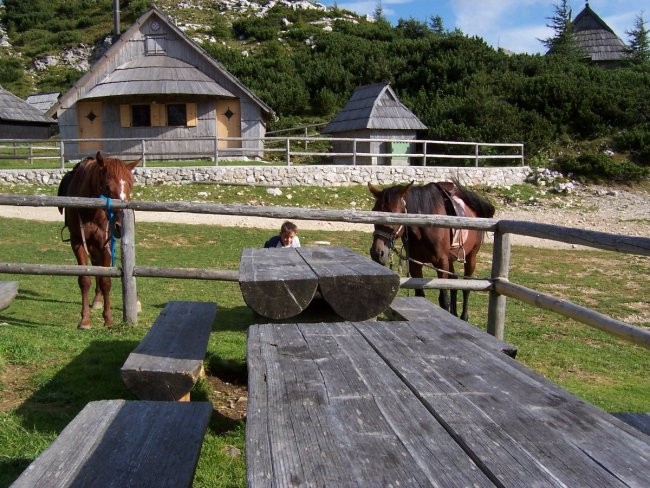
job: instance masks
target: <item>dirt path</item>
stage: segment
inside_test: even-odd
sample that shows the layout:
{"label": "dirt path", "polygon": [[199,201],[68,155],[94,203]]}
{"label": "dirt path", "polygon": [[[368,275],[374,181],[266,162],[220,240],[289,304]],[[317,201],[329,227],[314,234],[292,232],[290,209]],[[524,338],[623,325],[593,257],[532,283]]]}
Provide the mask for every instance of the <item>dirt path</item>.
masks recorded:
{"label": "dirt path", "polygon": [[[495,217],[501,219],[520,220],[566,226],[635,236],[650,237],[650,194],[644,190],[614,189],[597,186],[578,189],[575,194],[567,196],[557,196],[526,203],[502,203]],[[283,219],[258,217],[228,216],[182,213],[166,213],[137,211],[136,222],[160,222],[207,225],[229,226],[266,229],[279,229]],[[42,207],[20,207],[0,206],[0,217],[7,217],[46,221],[63,221],[56,208]],[[346,231],[353,230],[372,232],[372,225],[337,222],[328,222],[295,220],[300,230]],[[520,236],[513,236],[513,244],[555,248],[571,248],[576,246],[545,240]]]}

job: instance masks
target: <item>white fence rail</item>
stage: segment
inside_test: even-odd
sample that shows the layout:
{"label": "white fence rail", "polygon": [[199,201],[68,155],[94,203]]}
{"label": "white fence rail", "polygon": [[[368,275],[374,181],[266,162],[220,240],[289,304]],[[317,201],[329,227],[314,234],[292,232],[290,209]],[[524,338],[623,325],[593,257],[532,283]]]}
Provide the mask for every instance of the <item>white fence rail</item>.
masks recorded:
{"label": "white fence rail", "polygon": [[[182,212],[227,215],[238,215],[303,220],[350,222],[373,224],[398,224],[422,226],[433,225],[448,228],[463,228],[495,232],[491,275],[489,280],[408,279],[402,281],[402,286],[410,288],[439,288],[489,291],[488,318],[488,332],[503,340],[506,298],[511,297],[541,308],[549,310],[620,337],[650,349],[650,330],[625,323],[562,299],[541,293],[510,282],[508,278],[511,248],[510,239],[512,234],[519,234],[625,253],[650,256],[650,238],[628,236],[528,222],[491,219],[477,219],[436,215],[396,214],[367,211],[318,210],[283,207],[244,206],[185,202],[151,202],[137,201],[125,202],[113,201],[112,206],[116,209],[126,209],[122,242],[122,268],[85,266],[37,265],[22,263],[0,263],[0,273],[50,275],[88,275],[121,276],[124,299],[124,320],[129,323],[137,322],[135,282],[137,276],[238,281],[238,271],[186,268],[158,268],[137,266],[135,259],[135,226],[132,211]],[[48,206],[90,208],[104,208],[105,200],[86,198],[7,195],[0,194],[0,205],[43,207]]]}
{"label": "white fence rail", "polygon": [[[218,165],[220,161],[236,159],[250,159],[254,160],[277,159],[288,165],[294,164],[298,159],[313,158],[329,159],[332,163],[334,158],[345,158],[351,165],[362,164],[362,160],[372,159],[372,164],[390,164],[394,160],[403,164],[406,159],[412,164],[433,165],[461,160],[471,162],[477,167],[488,161],[502,161],[510,166],[513,161],[517,164],[524,165],[524,146],[520,143],[494,143],[378,138],[380,139],[303,137],[227,138],[216,138],[143,139],[136,138],[110,139],[21,140],[0,139],[0,160],[25,160],[32,164],[40,160],[58,160],[63,169],[66,161],[80,159],[80,145],[97,147],[84,151],[90,155],[100,148],[113,155],[125,158],[142,158],[144,168],[148,162],[170,160],[206,160]],[[407,152],[396,154],[390,149],[397,144],[408,145]],[[317,150],[308,151],[309,145],[318,146]],[[350,149],[344,150],[333,150],[343,146]],[[179,147],[170,151],[170,145]]]}

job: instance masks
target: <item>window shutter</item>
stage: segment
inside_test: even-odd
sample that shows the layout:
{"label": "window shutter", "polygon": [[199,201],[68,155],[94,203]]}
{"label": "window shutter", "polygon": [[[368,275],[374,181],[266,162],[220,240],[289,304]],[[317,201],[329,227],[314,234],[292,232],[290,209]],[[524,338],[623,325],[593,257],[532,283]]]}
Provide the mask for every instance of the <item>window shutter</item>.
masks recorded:
{"label": "window shutter", "polygon": [[166,126],[166,109],[165,104],[155,103],[151,105],[152,126],[157,127]]}
{"label": "window shutter", "polygon": [[196,127],[197,125],[197,104],[195,103],[189,103],[186,105],[187,117],[187,126],[190,127]]}
{"label": "window shutter", "polygon": [[131,116],[130,105],[126,104],[121,104],[120,107],[120,123],[121,127],[131,127]]}

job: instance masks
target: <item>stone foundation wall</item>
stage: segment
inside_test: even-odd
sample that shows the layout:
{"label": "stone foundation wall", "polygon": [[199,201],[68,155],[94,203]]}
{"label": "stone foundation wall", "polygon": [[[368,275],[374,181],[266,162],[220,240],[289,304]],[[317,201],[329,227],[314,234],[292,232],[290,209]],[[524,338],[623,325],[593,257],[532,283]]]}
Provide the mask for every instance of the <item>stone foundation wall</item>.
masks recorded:
{"label": "stone foundation wall", "polygon": [[[501,187],[523,183],[531,170],[529,166],[510,167],[460,168],[456,167],[416,166],[331,166],[224,166],[157,168],[136,168],[134,172],[137,185],[204,183],[250,185],[286,187],[295,186],[345,186],[370,183],[382,185],[402,183],[413,181],[420,183],[457,179],[466,186],[478,186]],[[56,169],[42,170],[0,170],[0,184],[33,184],[58,185],[66,170]]]}

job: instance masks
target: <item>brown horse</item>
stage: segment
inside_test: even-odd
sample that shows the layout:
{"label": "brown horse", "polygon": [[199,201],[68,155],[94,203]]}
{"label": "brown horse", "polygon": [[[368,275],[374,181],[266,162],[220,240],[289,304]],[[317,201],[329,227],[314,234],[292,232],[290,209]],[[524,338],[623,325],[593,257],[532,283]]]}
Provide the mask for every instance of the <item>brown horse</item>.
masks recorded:
{"label": "brown horse", "polygon": [[[59,196],[94,198],[104,198],[107,203],[106,208],[78,208],[68,207],[65,211],[65,225],[69,229],[71,246],[79,265],[87,266],[89,261],[95,266],[111,266],[115,255],[115,239],[120,238],[122,231],[122,211],[111,210],[111,200],[130,200],[133,181],[132,171],[140,160],[127,163],[115,158],[106,158],[99,151],[94,159],[88,157],[63,176],[58,192]],[[113,322],[110,304],[111,277],[96,277],[95,297],[91,308],[100,308],[103,300],[103,318],[106,326],[111,326]],[[79,276],[78,281],[82,299],[81,319],[78,325],[79,330],[90,328],[90,309],[88,295],[91,284],[91,276]]]}
{"label": "brown horse", "polygon": [[[396,239],[401,238],[409,260],[409,272],[412,277],[421,278],[423,263],[433,265],[439,278],[454,277],[454,261],[464,262],[464,277],[470,277],[474,273],[477,255],[483,240],[484,231],[468,230],[459,230],[430,226],[420,227],[397,225],[375,225],[370,255],[373,260],[383,265],[387,264]],[[494,205],[455,181],[451,182],[430,183],[423,186],[413,186],[413,182],[407,185],[397,185],[380,190],[369,183],[368,187],[375,197],[374,211],[416,214],[436,214],[458,216],[492,218],[495,212]],[[457,290],[451,290],[451,304],[446,290],[440,290],[439,305],[457,316]],[[461,318],[467,321],[469,290],[463,290],[463,305]],[[424,291],[418,288],[415,295],[424,296]]]}

